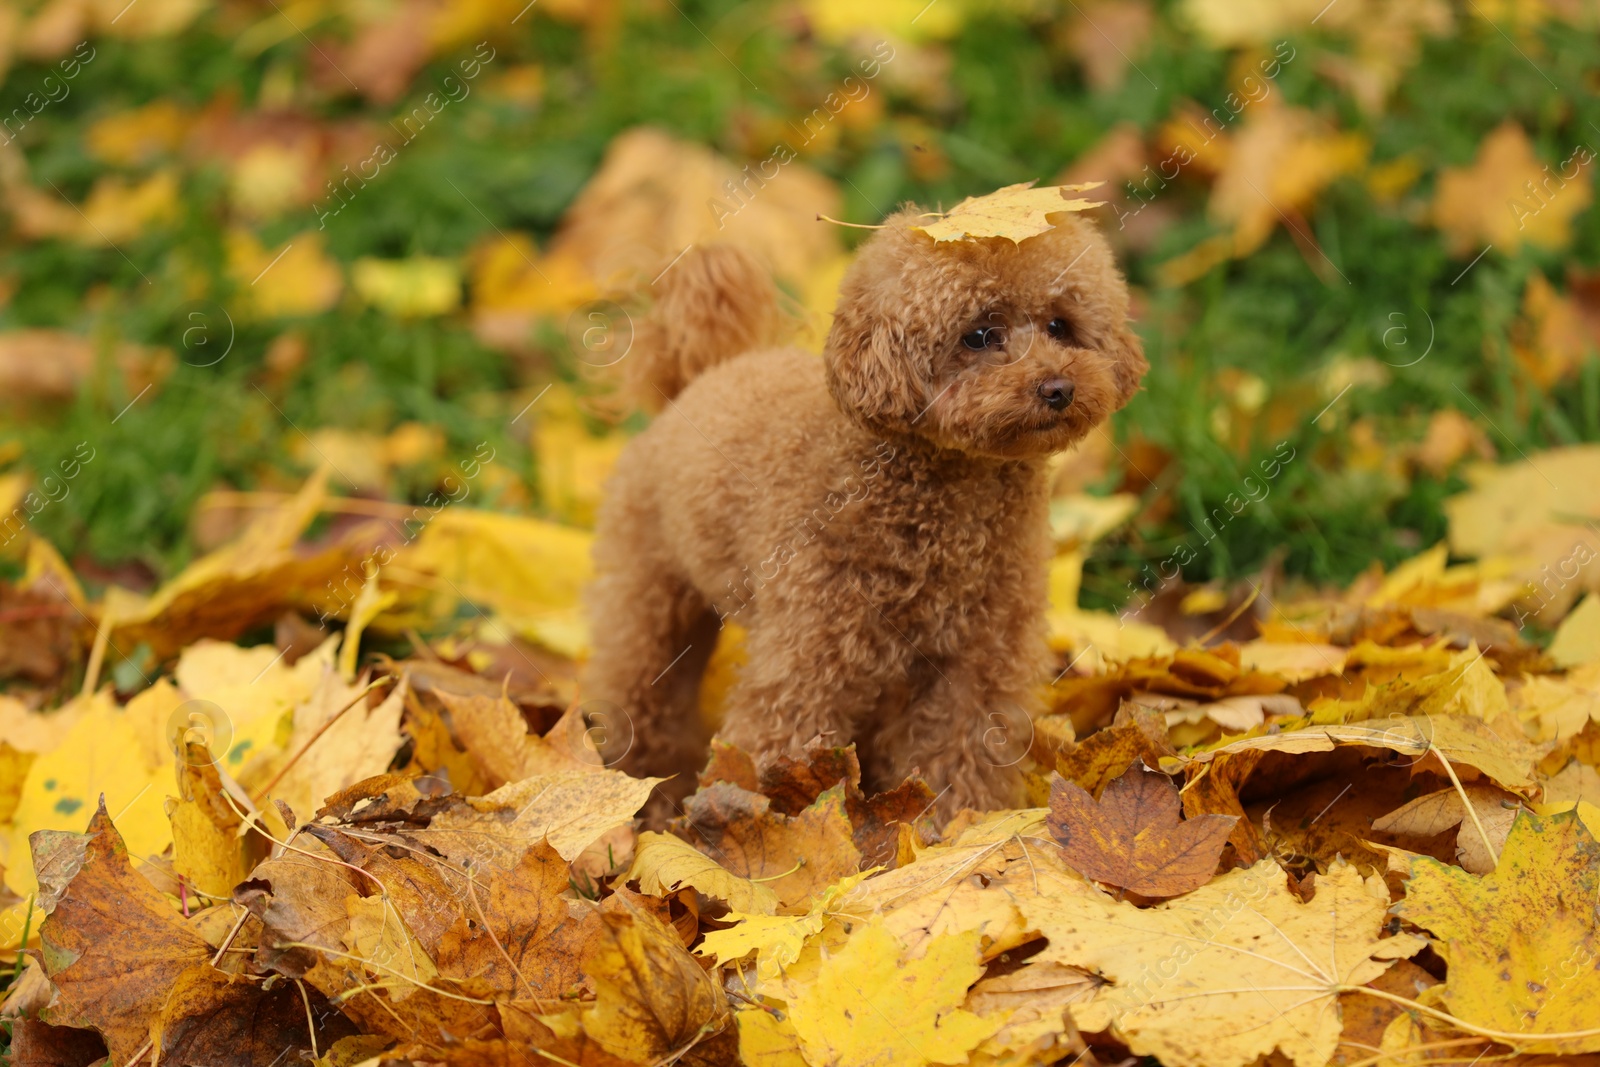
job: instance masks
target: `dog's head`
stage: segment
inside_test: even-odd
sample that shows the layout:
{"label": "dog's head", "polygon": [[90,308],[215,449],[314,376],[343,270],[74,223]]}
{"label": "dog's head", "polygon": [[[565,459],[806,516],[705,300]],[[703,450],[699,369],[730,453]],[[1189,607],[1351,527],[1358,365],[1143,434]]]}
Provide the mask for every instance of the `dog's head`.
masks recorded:
{"label": "dog's head", "polygon": [[1053,229],[1015,244],[1004,237],[941,243],[912,227],[923,221],[912,208],[896,214],[863,248],[844,279],[825,353],[828,387],[842,411],[873,432],[919,435],[941,446],[997,459],[1040,457],[1070,447],[1132,398],[1147,367],[1140,340],[1127,323],[1128,293],[1107,245],[1093,225],[1075,215],[1057,216]]}

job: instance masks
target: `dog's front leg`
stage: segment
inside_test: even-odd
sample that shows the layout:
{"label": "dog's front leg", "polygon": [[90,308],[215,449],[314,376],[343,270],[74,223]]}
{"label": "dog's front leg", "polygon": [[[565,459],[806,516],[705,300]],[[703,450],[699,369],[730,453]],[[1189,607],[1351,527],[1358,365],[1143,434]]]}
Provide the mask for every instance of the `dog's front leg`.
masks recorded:
{"label": "dog's front leg", "polygon": [[915,773],[924,778],[938,793],[936,812],[942,820],[965,808],[988,810],[1021,806],[1024,801],[1020,767],[1028,750],[1037,700],[1028,688],[996,686],[963,660],[946,660],[928,677],[903,713],[884,723],[873,740],[872,785],[885,789]]}
{"label": "dog's front leg", "polygon": [[752,754],[760,764],[784,755],[799,755],[805,744],[821,735],[833,744],[844,745],[854,740],[856,731],[874,712],[885,689],[905,673],[908,648],[887,633],[867,602],[836,597],[828,604],[802,590],[792,598],[774,588],[747,640],[748,659],[730,693],[726,717],[718,737]]}

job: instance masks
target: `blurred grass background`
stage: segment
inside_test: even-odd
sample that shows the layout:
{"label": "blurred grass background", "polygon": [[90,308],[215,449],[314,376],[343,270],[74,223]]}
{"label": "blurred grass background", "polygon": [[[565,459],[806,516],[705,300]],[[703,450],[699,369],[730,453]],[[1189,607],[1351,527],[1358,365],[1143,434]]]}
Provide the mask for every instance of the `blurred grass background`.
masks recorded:
{"label": "blurred grass background", "polygon": [[[1134,519],[1098,544],[1084,571],[1085,606],[1120,605],[1146,568],[1187,544],[1186,579],[1228,579],[1270,564],[1313,581],[1346,581],[1376,560],[1388,565],[1444,538],[1440,500],[1463,487],[1464,464],[1600,437],[1600,219],[1591,204],[1600,119],[1600,5],[1582,0],[1344,0],[1263,4],[1199,0],[742,0],[264,0],[6,0],[0,17],[0,457],[18,498],[87,442],[95,453],[30,520],[88,582],[147,588],[238,527],[227,506],[199,507],[209,491],[286,492],[327,458],[339,493],[421,503],[484,440],[496,450],[472,503],[585,524],[616,441],[639,423],[600,400],[580,337],[595,299],[622,300],[691,240],[722,236],[754,244],[773,260],[814,345],[855,232],[815,222],[816,210],[871,224],[902,200],[942,206],[1018,181],[1105,180],[1100,215],[1132,282],[1153,373],[1110,432],[1062,465],[1062,488],[1139,494]],[[721,183],[782,143],[797,157],[743,201]],[[1229,509],[1247,475],[1293,450],[1261,502]]]}

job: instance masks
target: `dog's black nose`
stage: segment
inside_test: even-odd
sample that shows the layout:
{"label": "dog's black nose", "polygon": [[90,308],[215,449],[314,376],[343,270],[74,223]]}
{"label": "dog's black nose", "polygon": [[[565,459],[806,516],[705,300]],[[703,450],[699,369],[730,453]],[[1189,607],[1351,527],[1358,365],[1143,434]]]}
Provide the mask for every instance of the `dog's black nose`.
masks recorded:
{"label": "dog's black nose", "polygon": [[1055,411],[1062,411],[1072,402],[1074,395],[1074,386],[1072,382],[1062,378],[1052,378],[1040,383],[1037,389],[1038,394],[1048,407]]}

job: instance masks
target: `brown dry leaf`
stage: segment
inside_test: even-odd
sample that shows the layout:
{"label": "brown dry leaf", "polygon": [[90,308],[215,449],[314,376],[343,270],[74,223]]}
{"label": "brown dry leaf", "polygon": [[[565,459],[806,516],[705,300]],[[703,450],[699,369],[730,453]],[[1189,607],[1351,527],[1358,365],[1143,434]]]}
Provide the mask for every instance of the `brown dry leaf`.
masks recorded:
{"label": "brown dry leaf", "polygon": [[133,598],[136,606],[105,610],[103,622],[112,625],[110,641],[121,649],[149,645],[157,659],[167,659],[202,637],[229,638],[280,617],[284,611],[309,604],[326,583],[342,579],[347,568],[358,572],[368,534],[356,532],[327,549],[305,557],[295,551],[295,542],[323,508],[329,471],[323,469],[313,474],[295,496],[257,517],[237,540],[196,560],[147,598]]}
{"label": "brown dry leaf", "polygon": [[1541,273],[1535,272],[1530,278],[1523,295],[1523,316],[1512,328],[1512,350],[1518,361],[1540,387],[1546,390],[1577,373],[1590,354],[1600,347],[1600,310],[1593,302],[1593,289],[1574,276],[1570,293],[1560,294]]}
{"label": "brown dry leaf", "polygon": [[427,829],[412,831],[418,841],[460,865],[472,860],[475,868],[489,862],[508,870],[517,864],[528,847],[543,837],[565,859],[570,862],[609,830],[629,823],[662,778],[636,779],[610,769],[544,775],[507,784],[481,798],[467,798],[435,815]]}
{"label": "brown dry leaf", "polygon": [[[1407,1014],[1406,1008],[1391,1001],[1357,992],[1348,992],[1340,995],[1340,1012],[1344,1026],[1339,1045],[1339,1049],[1332,1062],[1337,1067],[1368,1059],[1380,1049],[1386,1029],[1399,1017]],[[1368,983],[1368,987],[1408,999],[1415,999],[1420,992],[1437,983],[1437,979],[1410,960],[1398,960],[1382,975]]]}
{"label": "brown dry leaf", "polygon": [[[1339,857],[1365,871],[1386,869],[1387,857],[1374,839],[1373,822],[1400,806],[1418,791],[1419,784],[1407,757],[1397,758],[1385,751],[1346,746],[1324,754],[1289,760],[1260,753],[1259,776],[1238,784],[1252,799],[1247,816],[1258,825],[1264,853],[1272,855],[1283,866],[1300,876],[1325,868]],[[1429,777],[1421,781],[1430,787],[1449,780]]]}
{"label": "brown dry leaf", "polygon": [[[1563,249],[1571,240],[1570,221],[1587,207],[1592,196],[1589,180],[1580,180],[1582,165],[1574,155],[1562,164],[1546,166],[1536,157],[1525,131],[1513,120],[1508,120],[1485,137],[1471,166],[1444,169],[1440,172],[1432,213],[1454,255],[1475,255],[1487,243],[1510,255],[1525,242],[1547,249]],[[1529,182],[1538,193],[1530,196]]]}
{"label": "brown dry leaf", "polygon": [[1247,817],[1238,793],[1265,756],[1260,752],[1246,752],[1226,756],[1202,765],[1191,774],[1180,795],[1186,817],[1214,814],[1235,817],[1235,823],[1227,841],[1233,848],[1236,862],[1244,866],[1253,865],[1267,854],[1267,849],[1253,821]]}
{"label": "brown dry leaf", "polygon": [[1090,999],[1101,984],[1087,972],[1052,962],[1027,963],[1016,970],[983,977],[971,987],[963,1009],[986,1019],[1004,1018],[1002,1027],[974,1049],[971,1064],[1027,1062],[1061,1046],[1062,1018],[1068,1006]]}
{"label": "brown dry leaf", "polygon": [[1053,784],[1048,825],[1068,864],[1090,878],[1151,899],[1180,896],[1206,883],[1216,872],[1219,858],[1237,819],[1226,815],[1199,815],[1180,821],[1179,789],[1168,776],[1138,763],[1108,784],[1098,801],[1077,784],[1058,777]]}
{"label": "brown dry leaf", "polygon": [[[114,369],[126,394],[130,397],[164,381],[177,364],[170,350],[124,343],[104,347],[92,339],[60,330],[28,329],[0,333],[0,392],[8,400],[68,400],[87,382],[101,380],[106,371]],[[78,462],[93,462],[96,453],[86,442],[75,455]]]}
{"label": "brown dry leaf", "polygon": [[1114,779],[1141,760],[1156,766],[1163,757],[1175,754],[1168,740],[1165,718],[1161,713],[1129,703],[1118,711],[1113,724],[1066,748],[1057,759],[1056,770],[1062,777],[1097,795]]}
{"label": "brown dry leaf", "polygon": [[114,1061],[128,1063],[150,1035],[151,1025],[178,976],[195,964],[208,964],[212,948],[188,928],[161,893],[134,870],[125,847],[102,802],[83,835],[44,830],[33,835],[34,864],[40,879],[40,907],[48,913],[40,932],[46,974],[61,994],[47,1021],[95,1028],[104,1038]]}
{"label": "brown dry leaf", "polygon": [[84,1067],[107,1060],[107,1048],[99,1034],[93,1030],[56,1026],[30,1018],[7,1019],[11,1032],[9,1059],[15,1064],[42,1067]]}
{"label": "brown dry leaf", "polygon": [[1052,214],[1084,211],[1098,206],[1102,202],[1068,197],[1068,193],[1088,191],[1102,185],[1098,181],[1069,186],[1050,186],[1035,188],[1031,181],[1005,187],[983,196],[966,198],[935,222],[911,227],[932,236],[936,242],[993,238],[1003,238],[1016,243],[1049,231],[1053,225],[1047,217]]}
{"label": "brown dry leaf", "polygon": [[697,846],[735,876],[761,881],[775,892],[783,909],[804,909],[807,899],[821,893],[828,885],[858,872],[861,860],[845,810],[845,788],[842,784],[824,792],[815,802],[794,817],[772,811],[769,799],[726,783],[717,783],[685,799],[683,825],[695,835]]}
{"label": "brown dry leaf", "polygon": [[[294,850],[259,864],[248,879],[234,889],[234,902],[247,908],[263,925],[257,957],[263,967],[293,977],[304,977],[318,964],[317,947],[342,952],[350,918],[344,900],[372,884],[343,864],[325,844],[312,840],[295,842]],[[323,991],[331,995],[339,990],[330,987]]]}
{"label": "brown dry leaf", "polygon": [[[314,822],[303,828],[305,834],[327,846],[338,859],[371,876],[367,880],[357,879],[369,894],[375,885],[404,918],[428,957],[435,957],[444,934],[463,907],[459,883],[466,877],[423,850],[401,848],[402,840],[382,832],[345,831]],[[346,912],[351,911],[346,897]]]}
{"label": "brown dry leaf", "polygon": [[451,978],[483,980],[499,991],[549,1001],[565,996],[583,981],[582,962],[600,934],[600,923],[593,908],[587,905],[575,912],[578,902],[567,894],[571,878],[570,866],[548,843],[541,841],[526,850],[516,867],[508,872],[492,866],[485,868],[488,875],[487,892],[469,884],[470,899],[443,938],[438,955],[439,972]]}
{"label": "brown dry leaf", "polygon": [[1424,439],[1411,454],[1415,464],[1437,477],[1442,478],[1463,459],[1470,455],[1479,460],[1487,461],[1495,459],[1495,451],[1486,433],[1480,425],[1456,409],[1449,408],[1432,412]]}
{"label": "brown dry leaf", "polygon": [[[405,739],[399,732],[406,682],[402,679],[377,706],[368,708],[363,685],[348,685],[333,671],[325,671],[310,699],[295,708],[290,736],[282,751],[246,765],[239,778],[256,791],[276,777],[269,794],[272,799],[282,799],[303,821],[318,809],[323,799],[358,782],[387,770]],[[279,774],[289,758],[295,761]]]}
{"label": "brown dry leaf", "polygon": [[[758,186],[743,177],[734,164],[699,145],[677,139],[659,129],[639,127],[613,138],[599,169],[568,209],[549,249],[549,260],[578,263],[592,285],[603,291],[633,279],[650,280],[686,246],[713,238],[741,243],[771,264],[778,276],[799,284],[839,250],[835,228],[816,221],[817,214],[838,215],[839,194],[830,181],[798,161],[784,163],[781,180]],[[730,199],[725,182],[744,183],[756,194]]]}
{"label": "brown dry leaf", "polygon": [[1419,797],[1373,822],[1371,829],[1404,837],[1430,837],[1459,826],[1455,852],[1464,869],[1475,874],[1491,873],[1518,811],[1523,809],[1518,797],[1489,785],[1473,783],[1458,791],[1452,787]]}
{"label": "brown dry leaf", "polygon": [[691,1046],[728,1027],[731,1022],[727,1001],[716,979],[685,950],[672,929],[620,896],[621,906],[600,911],[602,927],[596,948],[585,961],[583,969],[596,987],[596,1003],[582,1014],[582,1031],[607,1052],[637,1062],[678,1060]]}
{"label": "brown dry leaf", "polygon": [[1108,981],[1091,1003],[1071,1005],[1071,1014],[1082,1030],[1108,1030],[1136,1054],[1154,1056],[1170,1067],[1242,1067],[1277,1049],[1300,1067],[1321,1067],[1330,1060],[1342,1031],[1336,1002],[1342,987],[1367,983],[1383,973],[1391,961],[1419,952],[1425,941],[1408,935],[1382,939],[1389,897],[1380,877],[1365,882],[1353,867],[1339,861],[1316,880],[1316,898],[1305,904],[1291,892],[1277,863],[1265,860],[1248,869],[1230,871],[1183,898],[1145,909],[1115,901],[1074,880],[1042,871],[1040,894],[1022,901],[1023,914],[1050,942],[1034,959],[1086,969]]}
{"label": "brown dry leaf", "polygon": [[[1309,241],[1309,228],[1292,221],[1307,212],[1323,189],[1338,177],[1358,171],[1365,163],[1370,144],[1363,135],[1335,130],[1309,111],[1280,105],[1276,95],[1249,110],[1211,194],[1209,210],[1214,219],[1233,225],[1232,256],[1246,256],[1260,247],[1280,223],[1286,222],[1298,242]],[[1307,258],[1320,273],[1328,265],[1319,252]]]}
{"label": "brown dry leaf", "polygon": [[1155,15],[1148,0],[1087,0],[1076,13],[1065,34],[1070,51],[1083,66],[1087,82],[1096,90],[1117,89],[1126,79],[1130,68],[1144,48],[1154,27]]}
{"label": "brown dry leaf", "polygon": [[788,816],[800,814],[826,791],[843,783],[845,790],[845,807],[864,866],[894,866],[902,830],[908,831],[921,842],[934,838],[936,829],[932,808],[936,795],[921,778],[911,778],[892,789],[868,797],[860,787],[861,770],[855,745],[831,746],[818,737],[806,746],[800,759],[784,755],[766,764],[758,775],[751,757],[735,748],[714,743],[712,761],[699,777],[701,787],[723,780],[769,797],[773,810]]}
{"label": "brown dry leaf", "polygon": [[[437,696],[449,714],[452,733],[483,773],[492,788],[539,775],[601,768],[599,756],[583,759],[539,736],[528,732],[527,724],[518,706],[504,696],[460,695],[441,690]],[[559,724],[550,733],[559,740],[565,735]]]}
{"label": "brown dry leaf", "polygon": [[327,1049],[334,1041],[355,1035],[356,1027],[315,989],[304,989],[291,982],[280,982],[270,988],[238,976],[228,975],[207,963],[192,965],[175,978],[160,1010],[160,1061],[221,1067],[247,1067],[310,1054],[313,1039],[318,1049]]}

